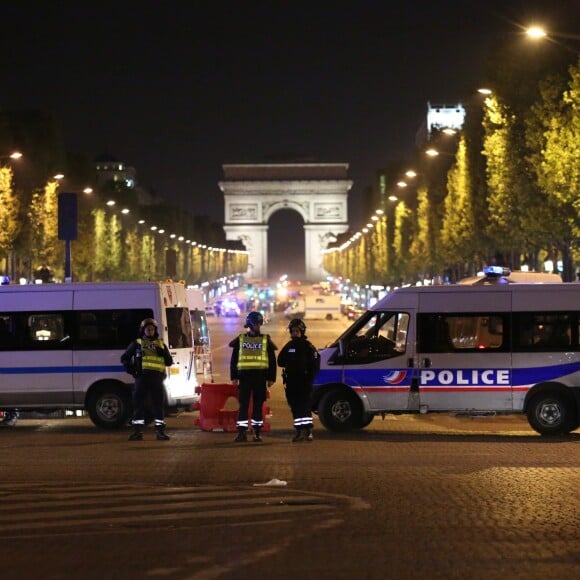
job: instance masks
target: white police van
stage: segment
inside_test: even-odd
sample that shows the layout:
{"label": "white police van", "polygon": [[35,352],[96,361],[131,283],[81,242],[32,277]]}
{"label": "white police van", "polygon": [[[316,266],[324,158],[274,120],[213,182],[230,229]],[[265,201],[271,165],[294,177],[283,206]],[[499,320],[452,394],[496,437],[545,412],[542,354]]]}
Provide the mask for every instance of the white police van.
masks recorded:
{"label": "white police van", "polygon": [[198,397],[194,392],[197,386],[190,315],[184,284],[171,282],[116,283],[86,283],[0,286],[0,408],[17,408],[22,411],[50,412],[61,409],[86,409],[94,425],[105,428],[117,428],[127,423],[131,413],[131,394],[133,378],[126,373],[119,358],[131,341],[138,337],[140,321],[152,317],[159,323],[159,334],[167,345],[174,361],[165,380],[167,408],[191,408]]}
{"label": "white police van", "polygon": [[387,413],[463,412],[476,414],[525,413],[531,426],[542,435],[565,434],[580,427],[580,283],[508,283],[500,276],[488,284],[401,288],[391,293],[364,314],[329,347],[320,350],[321,369],[315,380],[313,407],[325,427],[336,432],[364,428],[377,415]]}

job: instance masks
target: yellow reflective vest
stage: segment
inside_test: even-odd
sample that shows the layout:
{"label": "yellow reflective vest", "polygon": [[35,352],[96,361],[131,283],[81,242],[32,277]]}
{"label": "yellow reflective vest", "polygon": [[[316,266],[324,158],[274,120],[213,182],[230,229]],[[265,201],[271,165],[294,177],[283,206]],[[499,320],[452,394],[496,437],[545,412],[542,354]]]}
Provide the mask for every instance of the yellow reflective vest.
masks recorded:
{"label": "yellow reflective vest", "polygon": [[157,347],[164,349],[164,342],[160,339],[149,340],[147,339],[137,339],[137,343],[141,347],[142,355],[142,360],[141,365],[142,371],[156,371],[164,374],[166,369],[164,356],[157,355]]}
{"label": "yellow reflective vest", "polygon": [[239,337],[240,344],[237,368],[240,371],[262,369],[268,369],[269,365],[268,348],[268,335],[256,336],[255,337],[244,334]]}

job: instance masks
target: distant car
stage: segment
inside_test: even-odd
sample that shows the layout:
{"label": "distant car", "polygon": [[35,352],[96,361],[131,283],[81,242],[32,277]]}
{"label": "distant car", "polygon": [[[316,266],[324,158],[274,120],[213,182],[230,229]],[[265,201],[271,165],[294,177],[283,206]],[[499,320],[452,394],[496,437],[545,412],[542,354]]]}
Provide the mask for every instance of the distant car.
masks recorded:
{"label": "distant car", "polygon": [[206,317],[212,317],[216,316],[216,311],[214,306],[212,305],[206,305],[205,308]]}
{"label": "distant car", "polygon": [[222,316],[229,317],[239,317],[241,312],[239,306],[237,302],[233,300],[223,300],[221,307],[221,312]]}
{"label": "distant car", "polygon": [[345,309],[344,313],[350,321],[351,320],[356,320],[359,316],[365,312],[363,309],[358,308],[351,306],[347,306]]}

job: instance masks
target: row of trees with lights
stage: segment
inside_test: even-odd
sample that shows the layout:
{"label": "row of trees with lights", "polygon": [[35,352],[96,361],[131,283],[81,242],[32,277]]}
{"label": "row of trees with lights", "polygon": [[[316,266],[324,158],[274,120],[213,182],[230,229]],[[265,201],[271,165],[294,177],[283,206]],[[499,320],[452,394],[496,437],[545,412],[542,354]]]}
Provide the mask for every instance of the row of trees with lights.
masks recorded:
{"label": "row of trees with lights", "polygon": [[[136,207],[124,213],[115,206],[107,206],[104,197],[96,192],[78,195],[78,237],[73,243],[73,268],[75,281],[90,281],[164,279],[169,276],[195,284],[243,272],[247,269],[247,253],[236,248],[222,248],[205,243],[197,242],[186,236],[196,219],[189,215],[190,225],[183,213],[169,206]],[[50,271],[56,279],[63,279],[64,261],[64,242],[58,239],[58,181],[50,181],[43,187],[31,192],[29,204],[21,204],[21,199],[14,187],[13,174],[11,167],[1,167],[0,172],[0,254],[4,259],[4,269],[11,272],[14,277],[34,278],[37,271]],[[168,232],[185,232],[176,235]]]}
{"label": "row of trees with lights", "polygon": [[[359,284],[397,285],[440,276],[451,281],[473,274],[488,264],[499,264],[518,269],[525,265],[534,270],[542,270],[544,261],[562,262],[564,280],[573,281],[580,264],[580,74],[576,53],[571,60],[562,50],[550,51],[543,47],[532,55],[501,47],[491,60],[489,77],[493,91],[485,97],[467,100],[465,124],[437,158],[427,158],[422,150],[413,161],[417,172],[414,184],[407,179],[404,197],[393,195],[390,203],[384,184],[399,181],[404,165],[396,162],[381,172],[372,193],[375,211],[365,228],[355,234],[344,234],[324,255],[324,267],[329,273],[346,277]],[[442,132],[433,132],[425,146],[444,146]]]}
{"label": "row of trees with lights", "polygon": [[[78,201],[78,217],[77,240],[72,242],[73,272],[75,281],[140,280],[174,278],[196,284],[247,271],[248,256],[241,246],[226,245],[222,229],[203,218],[198,218],[163,202],[152,205],[140,204],[135,189],[113,182],[83,193],[82,183],[94,180],[94,166],[85,159],[67,157],[58,147],[58,139],[50,138],[48,142],[36,142],[29,137],[30,152],[17,163],[9,162],[8,155],[0,160],[0,273],[4,272],[14,278],[34,279],[41,272],[41,277],[63,279],[65,262],[65,242],[58,239],[58,191],[76,192]],[[14,141],[14,118],[4,113],[0,121],[0,146],[9,147]],[[53,178],[55,167],[67,167],[66,182]],[[43,120],[44,126],[53,127],[53,121],[33,113],[26,119]],[[35,134],[21,129],[28,125],[20,117],[15,120],[23,136]],[[41,165],[34,167],[31,157],[40,152]],[[58,130],[44,132],[54,137]]]}

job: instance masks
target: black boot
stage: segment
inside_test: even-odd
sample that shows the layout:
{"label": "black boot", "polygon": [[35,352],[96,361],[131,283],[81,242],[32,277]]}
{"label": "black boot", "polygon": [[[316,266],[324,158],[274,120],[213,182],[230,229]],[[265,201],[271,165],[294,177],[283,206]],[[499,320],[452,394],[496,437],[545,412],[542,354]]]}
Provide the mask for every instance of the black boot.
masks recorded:
{"label": "black boot", "polygon": [[305,440],[308,442],[312,442],[313,440],[312,427],[306,427],[305,430]]}
{"label": "black boot", "polygon": [[133,428],[133,432],[129,435],[128,440],[131,441],[139,441],[143,440],[142,427],[141,425],[134,425]]}
{"label": "black boot", "polygon": [[260,433],[260,428],[254,428],[254,432],[253,441],[256,442],[262,442],[263,440]]}
{"label": "black boot", "polygon": [[238,428],[238,432],[236,438],[235,436],[234,442],[247,442],[247,438],[246,429],[242,428]]}
{"label": "black boot", "polygon": [[305,434],[302,428],[296,428],[296,433],[292,439],[292,442],[297,442],[304,441],[305,439]]}
{"label": "black boot", "polygon": [[157,433],[156,435],[156,439],[159,440],[170,440],[170,438],[165,432],[165,425],[157,425],[156,428]]}

